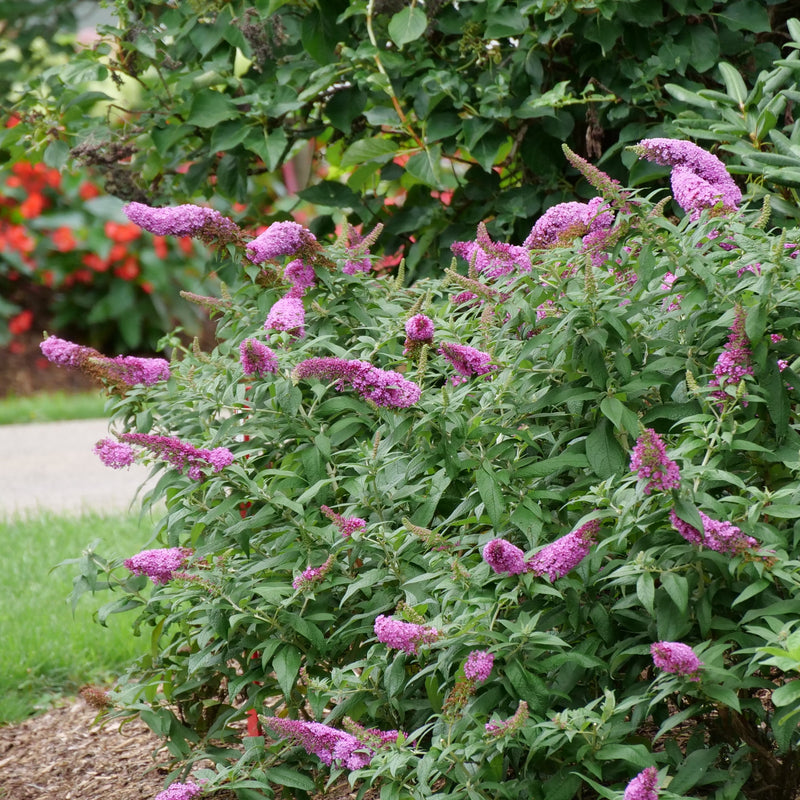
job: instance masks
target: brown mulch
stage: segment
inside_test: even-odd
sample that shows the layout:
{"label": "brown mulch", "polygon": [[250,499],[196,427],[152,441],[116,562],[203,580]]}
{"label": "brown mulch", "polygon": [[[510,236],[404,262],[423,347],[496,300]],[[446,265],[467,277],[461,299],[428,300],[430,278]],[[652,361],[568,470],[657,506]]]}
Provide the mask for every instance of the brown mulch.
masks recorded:
{"label": "brown mulch", "polygon": [[150,800],[163,789],[167,770],[157,758],[160,742],[143,723],[137,720],[120,727],[118,720],[103,725],[93,724],[98,712],[81,698],[71,704],[56,708],[15,725],[0,727],[0,797],[7,800]]}

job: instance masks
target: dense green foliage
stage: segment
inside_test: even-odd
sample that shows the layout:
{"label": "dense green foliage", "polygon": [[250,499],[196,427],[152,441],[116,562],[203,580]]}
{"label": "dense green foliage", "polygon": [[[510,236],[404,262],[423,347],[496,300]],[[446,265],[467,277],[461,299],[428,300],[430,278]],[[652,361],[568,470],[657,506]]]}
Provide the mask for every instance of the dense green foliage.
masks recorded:
{"label": "dense green foliage", "polygon": [[[658,4],[648,0],[472,0],[418,3],[389,0],[310,2],[291,0],[179,3],[118,1],[119,25],[103,28],[107,40],[78,53],[68,66],[47,70],[21,92],[18,106],[25,123],[0,142],[11,152],[34,145],[44,150],[48,161],[61,166],[71,156],[104,172],[109,193],[157,205],[213,196],[248,205],[242,218],[253,226],[284,215],[290,204],[275,201],[285,193],[323,208],[313,221],[316,234],[333,231],[331,215],[346,212],[353,223],[385,222],[384,247],[389,254],[404,246],[409,274],[435,274],[453,241],[469,237],[479,221],[489,220],[493,235],[520,239],[526,222],[551,204],[575,196],[576,173],[563,173],[559,149],[563,141],[593,160],[602,155],[611,174],[620,174],[620,148],[684,109],[662,91],[667,83],[722,89],[717,63],[727,61],[749,81],[779,58],[789,2],[678,0]],[[121,87],[121,94],[86,82],[110,77]]]}
{"label": "dense green foliage", "polygon": [[[82,590],[107,580],[119,596],[107,610],[139,608],[138,630],[150,637],[152,654],[138,664],[113,696],[120,713],[137,713],[168,740],[171,753],[184,765],[209,756],[218,766],[194,775],[235,788],[242,798],[302,796],[324,783],[327,768],[269,728],[273,715],[406,731],[397,744],[381,749],[350,780],[382,785],[382,798],[614,798],[639,769],[658,766],[663,797],[741,798],[792,797],[798,774],[798,550],[798,386],[800,263],[784,236],[767,233],[759,210],[670,222],[653,202],[604,183],[616,214],[612,236],[592,255],[579,240],[530,252],[532,270],[474,282],[476,303],[456,300],[468,282],[453,272],[405,288],[394,278],[342,273],[343,250],[329,247],[315,257],[317,285],[305,293],[305,337],[272,332],[278,372],[244,376],[238,346],[248,337],[262,338],[264,319],[287,288],[279,263],[255,266],[230,247],[229,265],[240,277],[220,306],[216,349],[182,351],[168,383],[132,390],[119,400],[113,422],[118,429],[174,435],[200,448],[230,447],[234,463],[197,481],[165,465],[150,499],[168,502],[155,533],[160,545],[191,550],[186,568],[158,587],[98,553],[84,563]],[[319,356],[358,359],[401,372],[421,386],[420,401],[402,409],[375,406],[344,385],[297,377],[298,363]],[[563,576],[495,574],[486,563],[485,545],[501,537],[529,553],[594,520],[600,531],[587,556]],[[648,493],[628,463],[644,425],[662,435],[682,475],[677,489]],[[373,625],[380,614],[437,628],[441,636],[412,653],[391,649],[376,638]],[[674,524],[704,528],[698,510],[757,539],[725,553],[683,539]],[[440,347],[460,342],[489,352],[496,369],[457,384]],[[650,646],[660,640],[687,643],[704,664],[694,677],[661,672],[650,657]],[[404,321],[421,310],[436,326],[431,348],[404,352]],[[712,384],[731,349],[732,327],[753,368],[731,383]],[[473,649],[494,654],[493,674],[483,683],[464,681],[464,660]],[[497,737],[486,732],[484,723],[510,718],[524,700],[530,719]],[[230,724],[256,709],[269,738],[245,738]],[[320,509],[365,519],[366,527],[344,538]],[[295,590],[292,578],[333,558],[323,577]]]}

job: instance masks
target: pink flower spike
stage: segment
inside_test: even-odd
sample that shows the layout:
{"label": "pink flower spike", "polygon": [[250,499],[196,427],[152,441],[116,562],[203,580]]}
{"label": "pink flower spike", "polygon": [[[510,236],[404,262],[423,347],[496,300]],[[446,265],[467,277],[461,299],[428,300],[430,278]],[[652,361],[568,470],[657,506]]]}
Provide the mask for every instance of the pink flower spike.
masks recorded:
{"label": "pink flower spike", "polygon": [[681,642],[669,642],[663,641],[651,644],[651,653],[655,666],[663,671],[687,677],[692,681],[699,681],[698,673],[703,664],[695,654],[691,647]]}
{"label": "pink flower spike", "polygon": [[532,556],[526,563],[526,570],[540,576],[546,575],[551,582],[567,574],[579,564],[588,554],[600,528],[599,520],[591,520],[579,528],[547,545]]}
{"label": "pink flower spike", "polygon": [[356,517],[345,517],[337,513],[324,504],[319,508],[335,525],[341,533],[343,537],[347,538],[351,537],[353,533],[366,527],[366,520]]}
{"label": "pink flower spike", "polygon": [[476,651],[470,653],[464,665],[464,673],[465,677],[477,683],[486,681],[489,677],[493,668],[494,656],[487,651]]}
{"label": "pink flower spike", "polygon": [[155,796],[154,800],[190,800],[202,791],[202,787],[190,781],[185,783],[171,783],[169,787]]}
{"label": "pink flower spike", "polygon": [[694,544],[707,547],[712,550],[733,555],[757,547],[758,543],[756,539],[746,535],[736,526],[729,522],[714,520],[702,512],[698,512],[704,527],[702,532],[678,517],[673,508],[670,512],[670,520],[674,528],[688,541]]}
{"label": "pink flower spike", "polygon": [[316,237],[307,229],[298,223],[290,221],[272,223],[269,228],[246,245],[247,256],[252,263],[259,264],[265,261],[274,260],[285,256],[311,254],[317,244]]}
{"label": "pink flower spike", "polygon": [[379,641],[391,648],[399,649],[409,654],[416,654],[418,645],[436,641],[440,635],[439,631],[434,628],[394,619],[381,614],[376,619],[374,625],[374,633]]}
{"label": "pink flower spike", "polygon": [[623,800],[657,800],[658,796],[657,784],[658,776],[656,767],[648,767],[631,780],[627,786],[624,793]]}
{"label": "pink flower spike", "polygon": [[667,491],[680,487],[680,474],[677,464],[667,457],[665,446],[659,435],[653,429],[647,428],[639,437],[633,449],[629,467],[631,471],[636,472],[639,479],[647,481],[643,491],[647,496],[653,491]]}
{"label": "pink flower spike", "polygon": [[148,576],[156,585],[168,583],[177,571],[184,567],[192,551],[186,548],[175,547],[171,548],[152,549],[143,551],[123,561],[125,567],[134,574]]}
{"label": "pink flower spike", "polygon": [[290,292],[275,302],[268,313],[264,326],[265,330],[289,331],[301,339],[305,334],[305,310],[301,298],[294,295]]}
{"label": "pink flower spike", "polygon": [[486,353],[465,345],[444,342],[438,351],[453,367],[459,375],[451,377],[452,384],[464,383],[470,377],[484,375],[491,378],[490,373],[498,368],[496,364],[491,363],[491,356]]}
{"label": "pink flower spike", "polygon": [[206,242],[216,242],[223,244],[239,240],[242,231],[233,221],[212,209],[189,204],[159,208],[136,202],[132,202],[123,207],[123,211],[131,222],[156,235],[192,236]]}
{"label": "pink flower spike", "polygon": [[128,445],[109,438],[106,438],[97,442],[94,447],[93,451],[105,465],[114,469],[119,469],[130,466],[135,460],[135,451]]}
{"label": "pink flower spike", "polygon": [[526,572],[528,568],[522,550],[506,540],[500,538],[496,538],[487,543],[484,547],[482,553],[483,558],[493,571],[499,574],[520,574]]}
{"label": "pink flower spike", "polygon": [[263,377],[266,373],[275,373],[279,369],[276,355],[272,349],[255,339],[249,338],[240,343],[240,360],[245,376]]}

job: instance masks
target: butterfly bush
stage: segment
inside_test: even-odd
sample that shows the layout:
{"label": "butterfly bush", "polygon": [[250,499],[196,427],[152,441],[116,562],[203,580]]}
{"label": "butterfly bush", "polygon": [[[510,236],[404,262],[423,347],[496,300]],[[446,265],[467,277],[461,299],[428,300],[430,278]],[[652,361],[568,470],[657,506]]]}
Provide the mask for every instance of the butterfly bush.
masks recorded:
{"label": "butterfly bush", "polygon": [[158,793],[153,800],[190,800],[200,794],[203,790],[201,786],[191,781],[183,783],[177,782],[171,783],[167,789]]}
{"label": "butterfly bush", "polygon": [[[167,739],[174,775],[202,774],[204,791],[309,792],[345,769],[355,791],[384,791],[387,797],[452,800],[473,793],[573,800],[588,794],[654,800],[662,782],[680,778],[687,793],[712,796],[732,784],[755,797],[766,774],[786,797],[794,788],[800,702],[793,690],[800,567],[797,539],[800,431],[794,366],[799,348],[800,264],[752,198],[744,198],[717,159],[691,143],[645,139],[640,152],[672,169],[673,190],[687,212],[677,226],[651,198],[666,180],[633,189],[568,151],[569,164],[598,196],[583,202],[574,197],[506,230],[487,219],[474,235],[452,232],[454,264],[409,283],[401,265],[380,267],[382,239],[349,210],[335,239],[304,217],[241,234],[216,252],[213,265],[227,281],[220,297],[203,301],[213,316],[215,343],[208,350],[174,341],[170,364],[112,398],[112,436],[95,445],[98,456],[113,469],[144,459],[165,468],[142,497],[152,528],[141,553],[127,559],[105,558],[90,546],[78,564],[72,600],[95,587],[115,590],[99,617],[127,609],[150,649],[109,694],[109,715],[140,715]],[[42,347],[58,364],[119,374],[129,368],[85,346],[50,338]],[[701,785],[688,785],[699,759],[708,766]],[[422,229],[407,256],[411,264],[426,240]],[[742,379],[747,380],[747,404],[736,399]]]}
{"label": "butterfly bush", "polygon": [[195,237],[207,242],[214,242],[222,244],[238,241],[242,233],[237,224],[216,210],[190,204],[168,207],[152,207],[139,202],[133,202],[123,206],[123,211],[129,220],[143,229],[160,236],[172,235],[182,237],[186,236]]}

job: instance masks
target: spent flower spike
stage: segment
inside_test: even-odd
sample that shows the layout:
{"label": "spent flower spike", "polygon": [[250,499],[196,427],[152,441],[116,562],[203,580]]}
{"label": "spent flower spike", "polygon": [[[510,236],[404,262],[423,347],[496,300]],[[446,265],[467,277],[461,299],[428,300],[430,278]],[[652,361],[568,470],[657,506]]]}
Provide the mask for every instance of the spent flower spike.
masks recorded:
{"label": "spent flower spike", "polygon": [[647,428],[639,437],[633,449],[629,467],[631,471],[636,473],[638,478],[647,482],[643,490],[648,496],[652,491],[667,491],[680,487],[680,473],[677,464],[667,457],[665,446],[660,436],[653,429]]}
{"label": "spent flower spike", "polygon": [[518,707],[514,714],[506,720],[498,721],[491,721],[485,724],[485,730],[488,736],[493,738],[516,733],[523,727],[529,716],[529,709],[526,701],[519,701]]}
{"label": "spent flower spike", "polygon": [[334,562],[334,556],[330,555],[323,564],[315,568],[309,567],[302,572],[301,575],[293,579],[292,586],[295,590],[305,589],[321,581],[330,570]]}
{"label": "spent flower spike", "polygon": [[501,538],[496,538],[487,543],[484,547],[482,553],[483,558],[493,571],[499,574],[521,574],[528,570],[523,551],[508,541]]}

